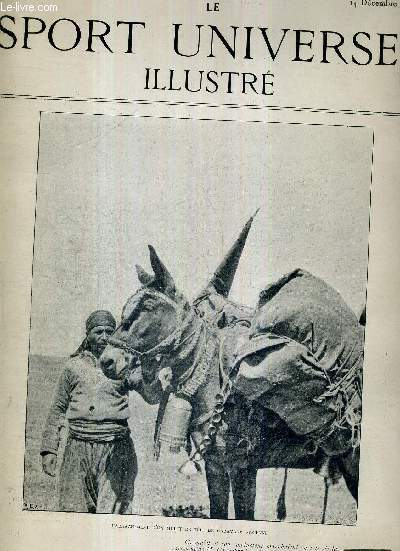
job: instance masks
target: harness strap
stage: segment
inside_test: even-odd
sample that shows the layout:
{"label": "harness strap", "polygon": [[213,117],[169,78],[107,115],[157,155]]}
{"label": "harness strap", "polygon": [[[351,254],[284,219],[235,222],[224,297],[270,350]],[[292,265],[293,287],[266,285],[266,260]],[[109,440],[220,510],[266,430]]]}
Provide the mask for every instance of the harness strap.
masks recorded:
{"label": "harness strap", "polygon": [[115,338],[111,336],[108,340],[108,344],[112,345],[115,348],[117,348],[129,353],[133,355],[137,355],[139,357],[143,355],[144,354],[140,352],[127,344],[121,340]]}
{"label": "harness strap", "polygon": [[[136,356],[140,358],[145,357],[150,357],[157,354],[158,350],[166,346],[171,342],[172,343],[181,330],[178,324],[178,328],[169,335],[154,347],[146,351],[141,352],[129,345],[125,342],[112,336],[108,340],[108,344],[110,344],[114,347],[122,350]],[[156,290],[148,290],[146,293],[151,296],[158,298],[171,305],[177,312],[179,308],[177,304],[171,299],[162,293]],[[120,326],[114,331],[117,332]]]}

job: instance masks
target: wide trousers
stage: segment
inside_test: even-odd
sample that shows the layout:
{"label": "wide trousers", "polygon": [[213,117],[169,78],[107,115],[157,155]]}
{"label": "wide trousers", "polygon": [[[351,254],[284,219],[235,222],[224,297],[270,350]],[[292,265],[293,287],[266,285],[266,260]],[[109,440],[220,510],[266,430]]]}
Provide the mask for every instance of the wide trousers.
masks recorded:
{"label": "wide trousers", "polygon": [[70,436],[67,441],[60,473],[59,496],[59,511],[102,513],[130,514],[134,495],[134,485],[137,472],[137,460],[131,436],[127,436],[110,442],[92,442],[76,439]]}

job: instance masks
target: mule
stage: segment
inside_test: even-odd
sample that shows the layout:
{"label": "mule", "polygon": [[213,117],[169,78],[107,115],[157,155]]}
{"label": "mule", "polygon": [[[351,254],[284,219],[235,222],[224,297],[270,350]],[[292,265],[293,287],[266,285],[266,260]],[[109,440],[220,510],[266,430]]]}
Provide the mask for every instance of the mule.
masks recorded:
{"label": "mule", "polygon": [[[101,365],[105,374],[112,379],[136,376],[136,388],[150,404],[161,402],[156,431],[156,441],[166,403],[171,392],[190,401],[192,412],[189,433],[195,448],[192,459],[204,459],[210,505],[210,518],[228,519],[229,492],[232,487],[236,519],[254,520],[257,470],[261,468],[285,468],[285,479],[278,505],[278,518],[285,518],[284,493],[287,469],[312,469],[323,474],[326,485],[324,512],[325,517],[328,482],[342,474],[352,496],[357,500],[359,447],[345,438],[345,444],[325,446],[338,431],[324,430],[337,424],[336,413],[312,400],[311,412],[325,416],[314,433],[299,429],[290,416],[290,395],[277,399],[270,390],[271,398],[263,400],[268,391],[254,399],[240,386],[241,370],[251,371],[255,366],[270,365],[272,356],[288,348],[293,354],[294,339],[273,335],[273,339],[283,339],[270,355],[263,344],[253,347],[258,338],[249,341],[249,328],[254,318],[254,310],[230,302],[227,297],[251,223],[251,219],[206,288],[191,305],[176,287],[172,277],[153,247],[149,246],[151,264],[154,274],[149,274],[137,265],[137,272],[141,287],[128,300],[123,309],[120,322],[101,358]],[[331,400],[334,384],[329,386],[321,373],[314,370],[312,391]],[[354,374],[359,375],[360,363],[358,359],[339,381],[353,384]],[[238,341],[247,346],[247,353],[239,353]],[[167,372],[167,388],[159,382]],[[315,370],[317,365],[315,350],[312,359]],[[318,438],[325,431],[329,438]],[[349,313],[349,326],[354,323]],[[322,310],[329,313],[328,304]],[[284,363],[292,361],[285,356]],[[308,360],[307,375],[311,368]]]}

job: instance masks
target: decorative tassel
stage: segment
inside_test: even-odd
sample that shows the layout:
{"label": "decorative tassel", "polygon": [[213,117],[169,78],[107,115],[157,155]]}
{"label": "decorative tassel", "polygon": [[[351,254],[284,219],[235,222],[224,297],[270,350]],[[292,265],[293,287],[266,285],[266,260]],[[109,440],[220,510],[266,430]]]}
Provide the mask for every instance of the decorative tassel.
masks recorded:
{"label": "decorative tassel", "polygon": [[320,461],[318,465],[313,469],[314,473],[317,474],[325,479],[329,479],[331,471],[331,458],[328,456],[323,456]]}
{"label": "decorative tassel", "polygon": [[285,468],[284,475],[284,477],[282,487],[277,503],[276,511],[277,517],[278,520],[281,521],[285,520],[287,515],[286,510],[285,495],[286,497],[286,489],[288,470],[289,469]]}
{"label": "decorative tassel", "polygon": [[196,461],[190,459],[186,461],[179,467],[178,471],[179,473],[184,475],[188,478],[200,472],[201,472],[201,468],[200,464]]}

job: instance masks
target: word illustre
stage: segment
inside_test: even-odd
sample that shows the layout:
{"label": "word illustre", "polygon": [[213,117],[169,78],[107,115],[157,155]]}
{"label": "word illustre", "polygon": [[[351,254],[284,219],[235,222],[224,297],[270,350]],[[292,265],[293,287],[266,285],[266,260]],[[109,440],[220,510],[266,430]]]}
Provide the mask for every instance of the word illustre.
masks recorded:
{"label": "word illustre", "polygon": [[248,92],[264,95],[273,95],[273,83],[274,74],[269,72],[258,75],[250,72],[220,71],[222,72],[200,70],[196,71],[185,69],[179,72],[175,69],[170,69],[162,73],[160,68],[151,69],[146,67],[145,81],[145,85],[144,89],[176,91],[184,90],[193,93],[203,91],[210,93],[214,93],[218,91],[222,91],[226,93],[231,93],[238,91],[244,94]]}

